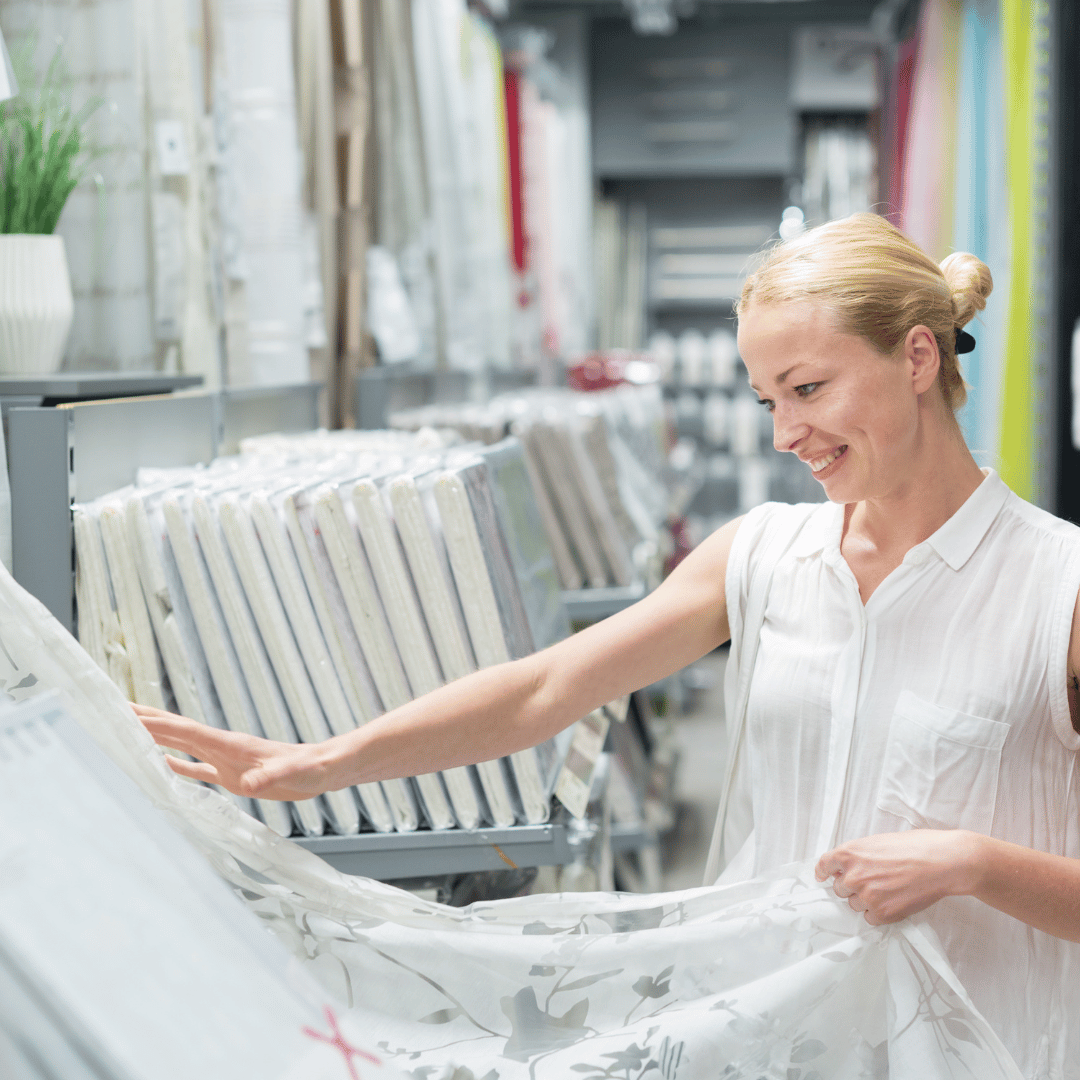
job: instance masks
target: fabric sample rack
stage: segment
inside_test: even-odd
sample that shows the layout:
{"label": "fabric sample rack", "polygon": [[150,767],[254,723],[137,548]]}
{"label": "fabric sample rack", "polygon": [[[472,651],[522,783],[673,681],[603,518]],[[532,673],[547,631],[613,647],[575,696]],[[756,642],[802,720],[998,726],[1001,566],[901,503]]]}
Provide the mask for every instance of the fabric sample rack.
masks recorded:
{"label": "fabric sample rack", "polygon": [[[188,466],[212,461],[217,455],[235,451],[243,439],[268,432],[310,431],[317,426],[317,385],[246,391],[81,403],[62,408],[15,408],[10,411],[8,443],[12,486],[15,577],[70,629],[75,629],[72,506],[130,483],[139,468]],[[463,830],[308,838],[304,843],[342,869],[385,879],[418,878],[454,871],[561,864],[572,858],[564,825],[558,823]]]}

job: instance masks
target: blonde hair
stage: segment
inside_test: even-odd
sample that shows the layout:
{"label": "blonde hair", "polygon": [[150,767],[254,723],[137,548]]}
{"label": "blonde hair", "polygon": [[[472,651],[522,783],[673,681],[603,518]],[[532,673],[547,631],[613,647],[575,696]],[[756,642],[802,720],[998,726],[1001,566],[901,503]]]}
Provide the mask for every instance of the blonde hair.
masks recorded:
{"label": "blonde hair", "polygon": [[888,357],[897,354],[912,326],[924,325],[935,335],[941,358],[939,382],[945,402],[954,412],[966,402],[967,388],[960,371],[955,348],[956,331],[984,309],[994,283],[985,263],[969,253],[952,253],[938,266],[910,239],[881,215],[860,213],[812,229],[769,250],[745,282],[735,313],[744,312],[751,301],[766,304],[805,300],[818,301],[838,317],[842,332],[858,335]]}

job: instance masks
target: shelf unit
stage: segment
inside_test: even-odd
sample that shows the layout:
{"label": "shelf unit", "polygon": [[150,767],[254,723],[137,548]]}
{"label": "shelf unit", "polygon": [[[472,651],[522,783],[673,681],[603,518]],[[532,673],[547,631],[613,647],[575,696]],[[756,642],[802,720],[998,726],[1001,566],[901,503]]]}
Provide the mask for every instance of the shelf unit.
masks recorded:
{"label": "shelf unit", "polygon": [[647,590],[644,583],[638,582],[629,586],[617,586],[563,591],[562,598],[572,623],[589,622],[598,621],[625,609],[644,598]]}
{"label": "shelf unit", "polygon": [[[8,456],[12,497],[14,578],[50,610],[69,631],[75,630],[74,559],[71,503],[95,498],[134,481],[138,468],[204,464],[220,454],[235,453],[244,437],[275,431],[306,431],[318,426],[320,383],[284,387],[171,394],[73,402],[56,407],[12,406],[8,414]],[[304,838],[295,841],[344,872],[389,880],[565,863],[573,858],[564,824],[485,829]],[[106,388],[98,382],[95,397]]]}
{"label": "shelf unit", "polygon": [[298,844],[321,857],[341,872],[383,880],[432,877],[461,873],[564,864],[572,859],[566,826],[555,823],[537,826],[516,826],[473,830],[425,831],[383,834],[367,833],[351,836],[333,836],[296,839]]}

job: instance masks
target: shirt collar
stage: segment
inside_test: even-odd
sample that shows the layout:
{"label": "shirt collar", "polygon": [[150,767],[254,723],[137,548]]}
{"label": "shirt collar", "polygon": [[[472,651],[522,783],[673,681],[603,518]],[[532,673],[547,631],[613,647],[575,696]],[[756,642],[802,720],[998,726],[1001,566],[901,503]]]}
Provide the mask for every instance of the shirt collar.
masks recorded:
{"label": "shirt collar", "polygon": [[[984,469],[984,480],[954,514],[924,542],[952,569],[958,571],[964,566],[986,534],[1008,497],[1010,490],[993,469]],[[795,557],[807,557],[818,554],[827,548],[839,550],[844,518],[843,504],[825,503],[808,518],[790,550]]]}
{"label": "shirt collar", "polygon": [[946,564],[956,571],[960,570],[970,558],[986,534],[1010,494],[1010,490],[993,469],[983,469],[984,480],[961,506],[926,542]]}
{"label": "shirt collar", "polygon": [[826,502],[810,515],[791,547],[790,552],[796,557],[809,557],[820,553],[828,546],[839,547],[844,515],[844,505]]}

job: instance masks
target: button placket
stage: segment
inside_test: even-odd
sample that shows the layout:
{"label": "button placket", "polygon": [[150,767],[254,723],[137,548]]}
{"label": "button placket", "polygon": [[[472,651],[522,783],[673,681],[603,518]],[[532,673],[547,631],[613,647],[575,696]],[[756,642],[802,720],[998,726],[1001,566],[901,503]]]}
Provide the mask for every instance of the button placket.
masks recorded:
{"label": "button placket", "polygon": [[834,846],[848,775],[859,695],[862,667],[867,635],[867,616],[855,578],[845,560],[840,576],[847,579],[846,584],[853,629],[851,636],[838,661],[833,687],[827,768],[816,854],[823,854]]}

